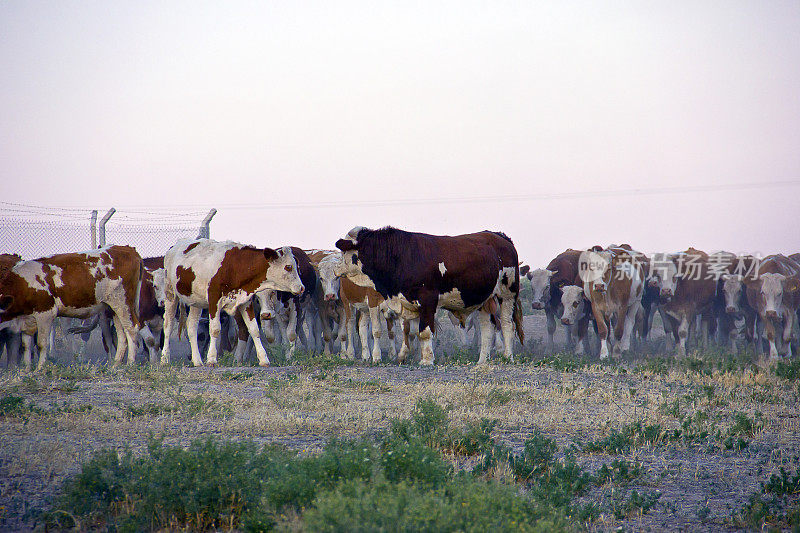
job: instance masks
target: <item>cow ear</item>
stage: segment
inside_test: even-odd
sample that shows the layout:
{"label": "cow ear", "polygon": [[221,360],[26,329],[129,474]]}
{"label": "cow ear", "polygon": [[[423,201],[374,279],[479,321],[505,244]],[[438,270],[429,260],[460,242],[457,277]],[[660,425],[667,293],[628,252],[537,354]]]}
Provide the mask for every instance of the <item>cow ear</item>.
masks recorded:
{"label": "cow ear", "polygon": [[727,274],[722,274],[720,277],[720,279],[724,282],[731,278],[731,275],[726,273]]}
{"label": "cow ear", "polygon": [[594,245],[588,250],[594,252],[599,252],[604,250],[604,248],[602,246],[598,245]]}
{"label": "cow ear", "polygon": [[337,248],[343,252],[345,252],[353,250],[357,247],[355,243],[348,239],[338,239],[335,245]]}
{"label": "cow ear", "polygon": [[528,265],[524,265],[520,267],[519,270],[520,275],[525,276],[530,270],[530,266]]}
{"label": "cow ear", "polygon": [[264,253],[264,257],[269,261],[275,260],[279,258],[279,254],[276,250],[269,248],[264,248],[263,253]]}
{"label": "cow ear", "polygon": [[797,293],[800,289],[800,281],[796,278],[787,278],[785,284],[785,291],[788,293]]}
{"label": "cow ear", "polygon": [[12,304],[15,298],[11,295],[3,295],[1,296],[0,297],[0,311],[4,311],[8,309]]}

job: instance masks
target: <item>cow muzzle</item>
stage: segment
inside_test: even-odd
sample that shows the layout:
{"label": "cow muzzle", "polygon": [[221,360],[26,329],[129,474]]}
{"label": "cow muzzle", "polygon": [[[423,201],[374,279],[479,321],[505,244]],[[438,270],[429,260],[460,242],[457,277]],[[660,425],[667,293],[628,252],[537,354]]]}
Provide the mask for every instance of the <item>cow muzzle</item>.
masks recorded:
{"label": "cow muzzle", "polygon": [[300,295],[304,292],[305,288],[303,284],[301,282],[300,284],[294,285],[293,286],[291,292],[295,295]]}
{"label": "cow muzzle", "polygon": [[726,313],[729,314],[736,314],[737,312],[737,311],[736,307],[732,306],[727,306],[726,309]]}
{"label": "cow muzzle", "polygon": [[662,289],[660,292],[660,297],[666,301],[670,301],[673,295],[673,294],[671,289]]}
{"label": "cow muzzle", "polygon": [[567,326],[571,325],[572,322],[571,319],[567,318],[562,318],[561,320],[562,324]]}
{"label": "cow muzzle", "polygon": [[271,320],[273,317],[274,319],[274,313],[270,311],[266,312],[262,312],[260,315],[261,320]]}
{"label": "cow muzzle", "polygon": [[532,308],[535,310],[540,310],[544,309],[544,305],[543,303],[538,301],[534,301],[532,304]]}
{"label": "cow muzzle", "polygon": [[327,301],[334,301],[336,298],[336,294],[332,293],[327,293],[326,295],[325,293],[324,300]]}
{"label": "cow muzzle", "polygon": [[772,320],[778,319],[778,315],[777,311],[773,310],[767,310],[765,313],[766,318]]}

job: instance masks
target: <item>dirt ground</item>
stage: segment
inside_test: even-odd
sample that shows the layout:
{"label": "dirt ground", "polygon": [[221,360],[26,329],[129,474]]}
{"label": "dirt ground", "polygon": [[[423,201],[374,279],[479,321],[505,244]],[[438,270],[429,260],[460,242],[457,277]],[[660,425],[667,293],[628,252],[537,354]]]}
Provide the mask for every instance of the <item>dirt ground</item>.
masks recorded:
{"label": "dirt ground", "polygon": [[[782,466],[794,472],[800,455],[798,383],[747,366],[711,373],[684,365],[670,366],[659,335],[645,348],[654,355],[634,354],[608,364],[543,353],[544,315],[526,316],[525,327],[529,339],[517,363],[499,362],[478,368],[474,351],[460,346],[457,331],[445,323],[439,336],[436,367],[398,366],[393,362],[372,366],[365,363],[345,364],[334,359],[268,368],[246,367],[191,368],[178,365],[162,368],[145,365],[113,370],[95,361],[104,359],[95,338],[88,344],[60,340],[57,363],[39,374],[0,369],[0,399],[11,395],[23,398],[25,409],[8,416],[0,415],[0,530],[35,530],[37,514],[50,506],[65,478],[95,451],[107,448],[142,450],[151,434],[182,445],[205,435],[281,443],[311,454],[332,437],[374,434],[388,427],[390,419],[408,417],[417,399],[430,396],[446,407],[455,426],[486,418],[498,421],[493,436],[518,450],[536,429],[557,440],[561,452],[572,447],[580,464],[591,470],[618,457],[641,462],[643,474],[624,489],[661,496],[648,512],[618,520],[606,511],[592,524],[591,529],[722,531],[735,529],[732,515]],[[690,418],[700,431],[723,436],[732,434],[738,412],[754,422],[742,449],[728,449],[720,438],[710,437],[689,442],[658,442],[635,447],[619,455],[584,452],[582,446],[636,421],[675,430]],[[617,505],[619,487],[597,486],[584,499],[610,509]],[[708,351],[695,354],[699,363],[720,355]],[[558,346],[565,340],[559,327]]]}

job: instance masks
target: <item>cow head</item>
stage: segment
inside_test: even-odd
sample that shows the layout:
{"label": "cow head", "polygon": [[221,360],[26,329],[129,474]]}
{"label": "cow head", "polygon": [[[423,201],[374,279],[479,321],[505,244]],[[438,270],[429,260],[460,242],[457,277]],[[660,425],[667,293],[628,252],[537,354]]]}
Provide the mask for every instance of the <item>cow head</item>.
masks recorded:
{"label": "cow head", "polygon": [[318,265],[318,269],[320,284],[323,291],[325,301],[333,301],[338,298],[340,285],[339,279],[340,275],[337,275],[337,269],[342,260],[342,253],[331,253],[320,261]]}
{"label": "cow head", "polygon": [[528,273],[528,278],[530,279],[532,292],[532,308],[540,310],[544,309],[551,296],[551,287],[550,282],[551,278],[555,272],[547,269],[537,269]]}
{"label": "cow head", "polygon": [[160,268],[152,271],[152,282],[154,290],[156,302],[158,306],[163,308],[165,306],[166,296],[166,272],[164,268]]}
{"label": "cow head", "polygon": [[277,316],[276,308],[277,306],[277,299],[275,291],[272,290],[256,291],[255,296],[259,304],[260,312],[260,320],[269,320]]}
{"label": "cow head", "polygon": [[669,254],[658,253],[653,256],[650,264],[651,270],[647,283],[652,288],[658,288],[661,300],[668,303],[676,293],[678,281],[681,277],[676,262],[676,256]]}
{"label": "cow head", "polygon": [[722,289],[727,313],[733,315],[739,315],[741,312],[740,305],[740,301],[744,284],[741,275],[724,274],[721,276],[722,284]]}
{"label": "cow head", "polygon": [[796,294],[800,289],[800,284],[796,278],[792,277],[788,277],[779,273],[766,273],[761,275],[755,287],[757,291],[758,304],[764,315],[768,319],[776,319],[782,317],[783,300],[788,296]]}
{"label": "cow head", "polygon": [[574,325],[584,315],[585,311],[586,300],[584,294],[584,289],[578,286],[571,285],[562,287],[562,295],[561,300],[563,308],[563,312],[561,320],[564,325]]}
{"label": "cow head", "polygon": [[613,254],[607,251],[596,251],[588,250],[582,253],[579,262],[579,275],[584,284],[585,289],[591,292],[602,294],[605,293],[611,280]]}
{"label": "cow head", "polygon": [[290,292],[295,295],[302,294],[305,288],[300,278],[295,258],[290,247],[286,246],[275,250],[266,247],[263,252],[268,264],[265,280],[261,285],[261,289],[270,289]]}
{"label": "cow head", "polygon": [[373,288],[376,286],[363,271],[363,264],[359,256],[359,247],[358,236],[361,231],[367,229],[359,226],[351,229],[343,239],[339,239],[336,243],[336,247],[342,251],[342,261],[335,268],[335,274],[338,276],[345,276],[358,285]]}

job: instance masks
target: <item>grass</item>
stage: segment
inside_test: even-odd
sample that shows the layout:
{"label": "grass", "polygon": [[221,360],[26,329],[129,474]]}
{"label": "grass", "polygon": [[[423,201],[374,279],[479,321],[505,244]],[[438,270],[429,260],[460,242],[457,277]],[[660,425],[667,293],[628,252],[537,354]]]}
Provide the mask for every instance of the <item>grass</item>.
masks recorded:
{"label": "grass", "polygon": [[[147,443],[148,432],[159,436],[160,448],[188,451],[211,435],[218,446],[249,441],[259,452],[286,453],[298,470],[284,471],[287,482],[270,481],[270,499],[253,497],[253,512],[218,505],[214,520],[194,509],[191,521],[183,515],[165,529],[228,529],[233,515],[238,528],[306,529],[326,512],[345,507],[353,511],[341,517],[341,529],[356,528],[370,508],[387,503],[386,513],[375,511],[373,529],[403,517],[416,527],[458,528],[465,516],[487,528],[482,516],[458,515],[456,494],[469,501],[471,491],[497,494],[535,510],[536,524],[590,523],[597,529],[660,527],[670,509],[681,509],[691,524],[709,523],[730,528],[746,519],[788,528],[794,499],[790,489],[798,464],[784,461],[800,452],[792,436],[799,391],[789,368],[764,370],[719,352],[694,352],[687,362],[657,355],[604,362],[562,354],[546,357],[525,355],[516,362],[477,369],[471,364],[430,369],[363,364],[300,353],[286,368],[200,369],[146,366],[113,370],[101,365],[47,366],[42,374],[0,373],[0,474],[13,488],[0,495],[0,530],[27,527],[65,480],[103,448],[112,446],[121,465],[129,452],[133,460],[152,460]],[[112,504],[108,515],[78,514],[67,508],[50,509],[52,524],[68,525],[71,515],[86,529],[125,526],[124,507],[141,503],[123,499]],[[315,460],[324,456],[337,465],[352,458],[369,466],[369,475],[343,474],[330,486],[318,481]],[[407,502],[422,495],[435,502],[444,522],[413,522],[417,507]],[[787,470],[786,488],[757,489],[782,467]],[[757,494],[761,503],[744,512],[749,494]],[[718,496],[730,484],[740,496]],[[320,486],[308,489],[306,477]],[[355,449],[368,443],[366,455]]]}

